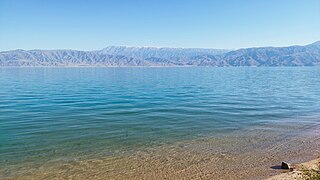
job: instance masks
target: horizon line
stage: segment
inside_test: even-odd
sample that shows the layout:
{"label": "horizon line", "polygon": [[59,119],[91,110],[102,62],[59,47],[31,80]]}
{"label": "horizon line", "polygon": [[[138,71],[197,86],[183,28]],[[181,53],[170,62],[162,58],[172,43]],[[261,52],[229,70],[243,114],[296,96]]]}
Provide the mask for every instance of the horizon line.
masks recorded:
{"label": "horizon line", "polygon": [[237,48],[233,48],[229,49],[227,48],[225,49],[221,48],[195,47],[176,47],[162,46],[164,47],[156,46],[144,46],[124,45],[109,45],[104,47],[100,49],[90,50],[84,50],[68,48],[57,48],[43,49],[39,48],[29,49],[24,49],[20,48],[7,50],[0,50],[1,54],[2,52],[17,51],[21,50],[24,51],[31,51],[40,50],[44,51],[71,50],[76,51],[89,52],[100,51],[106,48],[111,47],[116,47],[135,48],[141,48],[139,49],[145,48],[164,49],[168,48],[173,49],[198,49],[217,50],[225,50],[232,51],[244,49],[257,48],[266,48],[270,47],[277,48],[285,47],[300,46],[305,46],[310,45],[315,43],[320,42],[320,40],[317,40],[310,43],[304,44],[296,44],[280,46],[267,45],[259,46],[253,46]]}

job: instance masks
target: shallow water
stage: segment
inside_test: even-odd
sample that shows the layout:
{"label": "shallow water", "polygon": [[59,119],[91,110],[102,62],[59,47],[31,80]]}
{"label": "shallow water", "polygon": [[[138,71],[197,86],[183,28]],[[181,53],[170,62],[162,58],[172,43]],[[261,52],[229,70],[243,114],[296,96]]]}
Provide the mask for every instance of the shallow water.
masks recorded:
{"label": "shallow water", "polygon": [[[132,157],[139,159],[136,152],[145,152],[144,156],[155,155],[151,160],[158,157],[165,157],[176,151],[167,151],[173,147],[184,147],[192,144],[191,150],[181,148],[188,154],[196,152],[197,158],[214,153],[219,156],[225,152],[236,154],[266,150],[266,152],[290,140],[301,137],[301,142],[312,142],[317,139],[320,126],[320,67],[280,68],[199,68],[194,67],[182,68],[177,68],[0,68],[0,176],[6,177],[27,174],[39,168],[60,166],[65,163],[87,162],[88,159],[106,163],[102,159],[115,157],[119,158]],[[214,145],[203,144],[202,141],[215,141]],[[318,148],[318,146],[306,145],[306,147]],[[74,171],[68,170],[65,175]],[[225,148],[223,144],[231,144]],[[143,160],[141,164],[149,164]],[[296,143],[297,149],[302,148]],[[174,161],[168,166],[174,166]],[[128,158],[121,161],[128,162]],[[161,149],[167,153],[162,154]]]}

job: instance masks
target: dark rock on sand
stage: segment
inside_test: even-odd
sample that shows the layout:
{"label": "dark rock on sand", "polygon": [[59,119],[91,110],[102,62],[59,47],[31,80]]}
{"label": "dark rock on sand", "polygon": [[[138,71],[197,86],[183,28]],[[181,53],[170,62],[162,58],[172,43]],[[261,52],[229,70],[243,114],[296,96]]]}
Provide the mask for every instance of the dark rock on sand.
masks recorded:
{"label": "dark rock on sand", "polygon": [[282,162],[282,166],[281,164],[282,169],[287,169],[291,171],[293,170],[292,166],[290,166],[292,165],[286,162]]}

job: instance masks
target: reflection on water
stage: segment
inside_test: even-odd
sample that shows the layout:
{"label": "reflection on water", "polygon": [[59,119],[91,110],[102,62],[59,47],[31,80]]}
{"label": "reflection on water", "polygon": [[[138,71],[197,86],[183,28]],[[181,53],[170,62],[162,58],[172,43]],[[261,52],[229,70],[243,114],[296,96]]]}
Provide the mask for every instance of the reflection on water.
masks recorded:
{"label": "reflection on water", "polygon": [[[246,152],[267,151],[275,147],[278,142],[284,143],[289,139],[299,137],[308,139],[303,142],[309,142],[319,129],[320,95],[320,69],[316,67],[301,68],[0,68],[0,174],[7,176],[29,172],[40,167],[48,169],[61,166],[65,163],[89,163],[89,159],[95,163],[102,161],[101,166],[107,166],[109,162],[117,162],[104,159],[115,158],[131,167],[144,166],[157,159],[162,162],[171,155],[188,153],[184,156],[186,161],[195,156],[192,164],[199,167],[201,158],[210,157],[215,158],[226,152],[233,151],[244,156]],[[180,147],[184,152],[169,151],[170,147]],[[175,169],[175,163],[170,163],[165,173]],[[207,145],[198,141],[215,141],[214,144]],[[193,172],[192,165],[183,164]],[[191,144],[191,150],[182,147]],[[154,154],[150,159],[146,158],[149,154]],[[65,173],[73,172],[62,168]],[[212,159],[204,162],[216,162]],[[306,146],[317,146],[313,145],[305,143]],[[113,166],[120,163],[109,163]],[[170,162],[180,162],[174,159]],[[220,149],[227,144],[224,150]],[[155,152],[149,153],[152,148]],[[144,155],[138,156],[141,151]],[[60,172],[55,169],[51,172]],[[111,170],[107,175],[112,175]]]}

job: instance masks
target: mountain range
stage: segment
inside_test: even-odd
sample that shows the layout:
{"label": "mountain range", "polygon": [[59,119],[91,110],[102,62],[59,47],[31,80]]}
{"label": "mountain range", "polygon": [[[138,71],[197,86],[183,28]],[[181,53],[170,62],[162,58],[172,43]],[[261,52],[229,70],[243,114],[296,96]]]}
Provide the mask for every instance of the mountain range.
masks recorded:
{"label": "mountain range", "polygon": [[317,42],[305,46],[271,47],[247,48],[235,50],[213,49],[189,48],[169,48],[139,47],[111,46],[101,50],[93,51],[59,50],[16,50],[0,52],[0,66],[113,66],[188,66],[320,66],[320,41]]}

